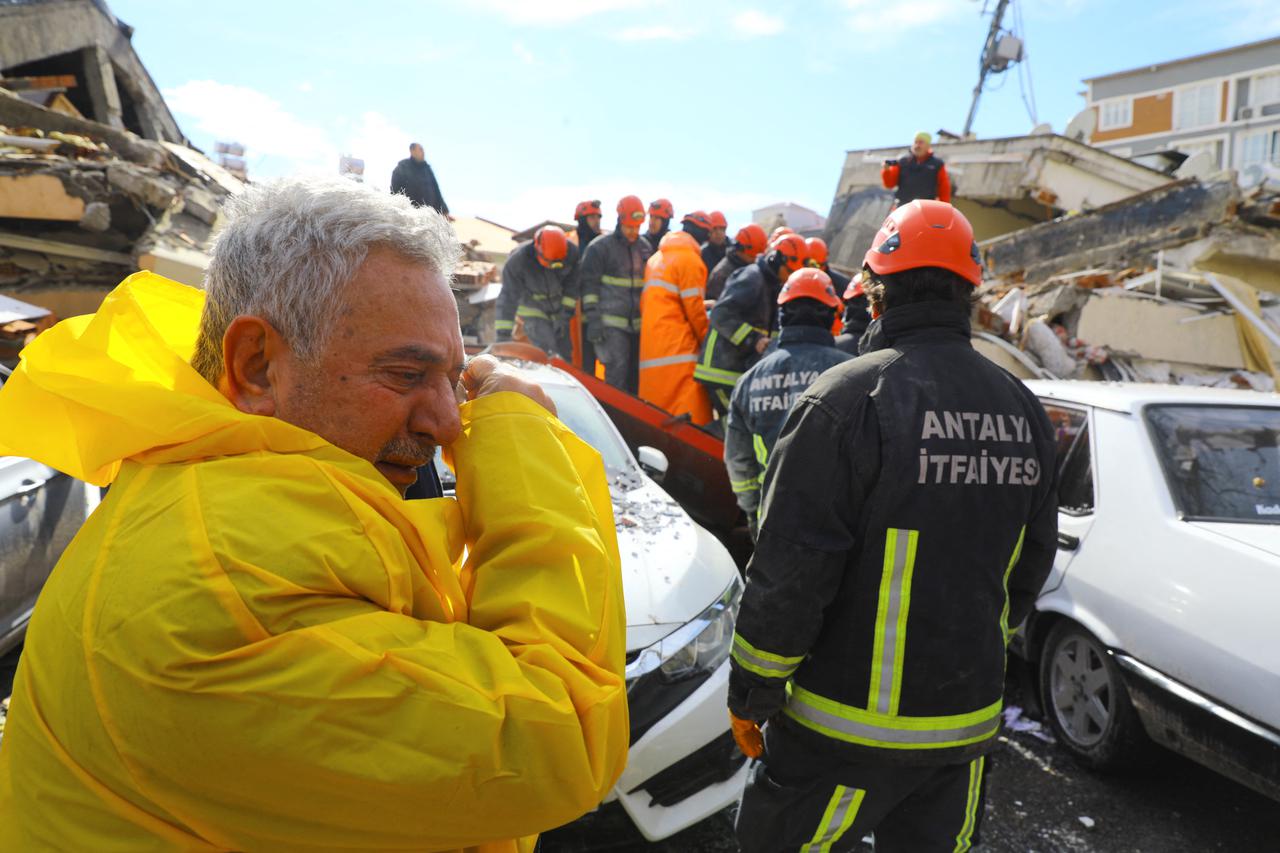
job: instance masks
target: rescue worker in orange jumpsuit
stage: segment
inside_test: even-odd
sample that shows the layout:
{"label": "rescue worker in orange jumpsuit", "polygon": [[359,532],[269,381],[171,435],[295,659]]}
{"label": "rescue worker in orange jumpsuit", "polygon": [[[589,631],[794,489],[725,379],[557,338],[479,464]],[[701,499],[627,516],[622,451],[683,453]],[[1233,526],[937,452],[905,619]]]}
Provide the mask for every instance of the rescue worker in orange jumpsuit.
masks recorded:
{"label": "rescue worker in orange jumpsuit", "polygon": [[674,207],[670,200],[663,198],[659,198],[650,203],[648,208],[649,224],[648,230],[644,236],[654,251],[658,249],[661,239],[670,231],[670,222],[674,215]]}
{"label": "rescue worker in orange jumpsuit", "polygon": [[944,162],[934,154],[931,144],[932,138],[929,133],[922,131],[915,135],[910,151],[897,159],[886,159],[881,170],[882,183],[886,189],[895,189],[895,206],[901,206],[917,199],[932,199],[949,203],[951,198],[951,184]]}
{"label": "rescue worker in orange jumpsuit", "polygon": [[722,211],[713,211],[708,215],[711,227],[707,240],[702,244],[701,253],[703,261],[709,271],[713,270],[726,253],[727,249],[727,221]]}
{"label": "rescue worker in orange jumpsuit", "polygon": [[706,298],[713,301],[719,299],[730,276],[739,269],[754,261],[767,247],[767,238],[763,228],[754,222],[745,226],[738,231],[724,258],[709,271],[706,292]]}
{"label": "rescue worker in orange jumpsuit", "polygon": [[668,234],[646,264],[645,286],[641,298],[641,323],[639,367],[639,396],[676,416],[688,414],[694,424],[703,425],[712,421],[712,408],[706,389],[692,378],[699,350],[709,327],[704,301],[707,270],[701,259],[697,232],[702,230],[695,219],[705,214],[695,213],[685,217],[681,232]]}

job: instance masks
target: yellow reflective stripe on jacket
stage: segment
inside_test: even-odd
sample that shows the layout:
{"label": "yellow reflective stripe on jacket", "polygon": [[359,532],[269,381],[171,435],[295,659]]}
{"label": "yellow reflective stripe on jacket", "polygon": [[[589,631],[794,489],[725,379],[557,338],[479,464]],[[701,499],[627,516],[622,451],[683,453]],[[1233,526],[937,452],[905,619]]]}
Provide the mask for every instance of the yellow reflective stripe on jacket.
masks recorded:
{"label": "yellow reflective stripe on jacket", "polygon": [[999,730],[1002,699],[984,708],[966,714],[928,717],[911,717],[882,714],[843,704],[808,691],[792,683],[788,686],[789,698],[784,713],[801,725],[837,740],[873,747],[896,749],[934,749],[956,747],[984,741],[994,736]]}
{"label": "yellow reflective stripe on jacket", "polygon": [[731,489],[735,494],[739,494],[753,492],[759,490],[759,482],[757,477],[752,479],[743,481],[730,481]]}
{"label": "yellow reflective stripe on jacket", "polygon": [[639,321],[617,315],[607,314],[603,314],[601,320],[606,327],[614,328],[629,331],[638,331],[639,327]]}
{"label": "yellow reflective stripe on jacket", "polygon": [[551,319],[543,310],[522,304],[517,309],[517,316],[522,317],[549,320]]}
{"label": "yellow reflective stripe on jacket", "polygon": [[585,293],[582,297],[582,302],[584,306],[598,304],[599,300],[599,295],[595,293]]}
{"label": "yellow reflective stripe on jacket", "polygon": [[630,277],[620,277],[616,276],[602,275],[600,278],[601,283],[605,285],[617,287],[637,288],[645,286],[643,279],[634,279]]}
{"label": "yellow reflective stripe on jacket", "polygon": [[731,656],[743,668],[758,675],[769,678],[789,678],[803,661],[804,656],[783,656],[757,649],[735,632]]}
{"label": "yellow reflective stripe on jacket", "polygon": [[919,531],[890,528],[887,532],[874,635],[874,640],[867,710],[880,714],[896,716],[900,697],[903,660],[910,600],[910,591]]}
{"label": "yellow reflective stripe on jacket", "polygon": [[577,308],[577,301],[574,297],[564,296],[561,300],[562,307],[572,310]]}
{"label": "yellow reflective stripe on jacket", "polygon": [[1026,529],[1025,524],[1020,531],[1019,536],[1003,577],[1004,603],[1002,610],[1000,623],[1004,645],[1008,646],[1009,636],[1009,630],[1008,621],[1010,606],[1008,591],[1008,579],[1014,567],[1019,560],[1024,541]]}
{"label": "yellow reflective stripe on jacket", "polygon": [[970,763],[968,793],[966,807],[965,820],[957,837],[954,853],[964,853],[972,848],[972,836],[977,824],[977,812],[981,798],[982,775],[985,758],[981,756]]}
{"label": "yellow reflective stripe on jacket", "polygon": [[509,331],[514,329],[514,321],[510,320],[495,320],[495,329],[498,331]]}
{"label": "yellow reflective stripe on jacket", "polygon": [[768,461],[768,449],[765,445],[763,437],[758,434],[752,434],[754,452],[758,463],[761,469],[757,476],[757,483],[762,485],[765,477],[765,471]]}
{"label": "yellow reflective stripe on jacket", "polygon": [[732,344],[736,345],[740,345],[753,330],[753,327],[748,323],[742,323],[729,339]]}
{"label": "yellow reflective stripe on jacket", "polygon": [[864,789],[853,788],[837,785],[820,822],[811,840],[800,848],[801,853],[829,853],[833,845],[842,838],[855,821],[866,793]]}

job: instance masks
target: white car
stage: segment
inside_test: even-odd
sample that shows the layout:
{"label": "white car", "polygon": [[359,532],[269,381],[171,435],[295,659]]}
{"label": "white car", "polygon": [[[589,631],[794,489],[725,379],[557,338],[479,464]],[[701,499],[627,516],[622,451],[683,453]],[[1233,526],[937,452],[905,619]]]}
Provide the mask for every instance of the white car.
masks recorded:
{"label": "white car", "polygon": [[[561,421],[600,452],[610,479],[622,568],[627,623],[626,672],[631,734],[628,764],[606,803],[618,801],[643,836],[652,841],[664,839],[736,803],[745,784],[746,760],[735,745],[728,726],[727,689],[733,628],[743,587],[734,562],[722,543],[692,519],[652,478],[665,475],[667,460],[657,449],[640,447],[638,463],[598,401],[570,374],[545,364],[511,362],[529,379],[541,385],[553,399]],[[452,489],[451,474],[440,464],[436,465],[447,492]]]}
{"label": "white car", "polygon": [[1014,647],[1038,664],[1040,692],[1047,719],[1061,743],[1084,763],[1098,768],[1119,767],[1140,754],[1148,738],[1280,800],[1280,395],[1253,392],[1137,384],[1030,381],[1055,426],[1060,463],[1058,559]]}

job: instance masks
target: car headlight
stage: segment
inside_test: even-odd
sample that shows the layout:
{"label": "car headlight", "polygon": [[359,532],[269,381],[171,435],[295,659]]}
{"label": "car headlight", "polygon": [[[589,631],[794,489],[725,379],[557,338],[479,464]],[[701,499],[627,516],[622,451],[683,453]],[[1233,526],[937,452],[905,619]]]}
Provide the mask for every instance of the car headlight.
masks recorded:
{"label": "car headlight", "polygon": [[733,630],[743,589],[741,581],[735,576],[723,593],[697,616],[671,634],[643,650],[625,669],[631,724],[631,743],[635,742],[659,720],[695,692],[728,657],[732,648]]}

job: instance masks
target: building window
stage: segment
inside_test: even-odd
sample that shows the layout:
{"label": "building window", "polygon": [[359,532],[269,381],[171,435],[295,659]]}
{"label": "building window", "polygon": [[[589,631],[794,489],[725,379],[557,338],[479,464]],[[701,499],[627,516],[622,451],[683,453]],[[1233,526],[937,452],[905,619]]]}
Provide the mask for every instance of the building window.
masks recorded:
{"label": "building window", "polygon": [[1198,153],[1205,152],[1211,156],[1214,166],[1220,168],[1222,164],[1222,142],[1218,140],[1193,142],[1185,141],[1174,143],[1171,147],[1186,155],[1189,159]]}
{"label": "building window", "polygon": [[1265,163],[1280,165],[1280,131],[1272,130],[1263,130],[1245,134],[1240,137],[1240,154],[1237,168],[1244,169],[1254,165]]}
{"label": "building window", "polygon": [[1252,78],[1249,89],[1249,106],[1260,107],[1275,104],[1280,104],[1280,72],[1273,72],[1267,74],[1259,75]]}
{"label": "building window", "polygon": [[1132,123],[1132,99],[1127,99],[1106,100],[1099,105],[1099,121],[1098,130],[1103,131],[1130,127]]}
{"label": "building window", "polygon": [[1220,84],[1215,82],[1194,85],[1177,91],[1175,95],[1174,130],[1183,130],[1211,125],[1218,122],[1219,114],[1219,104]]}

